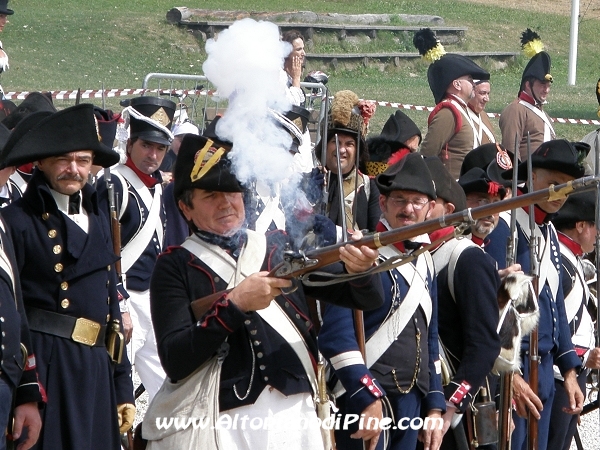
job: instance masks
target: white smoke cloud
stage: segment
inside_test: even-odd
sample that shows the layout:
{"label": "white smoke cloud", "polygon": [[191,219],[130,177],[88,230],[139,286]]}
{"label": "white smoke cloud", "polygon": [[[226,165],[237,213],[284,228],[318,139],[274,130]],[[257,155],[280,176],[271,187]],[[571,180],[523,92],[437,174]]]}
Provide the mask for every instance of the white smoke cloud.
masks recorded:
{"label": "white smoke cloud", "polygon": [[284,60],[291,50],[290,43],[281,41],[278,28],[275,24],[246,18],[233,23],[228,29],[221,32],[216,39],[207,40],[206,47],[208,57],[203,66],[204,73],[217,88],[219,96],[229,98],[229,104],[226,112],[217,125],[218,136],[235,143],[229,155],[236,175],[242,183],[248,183],[255,179],[261,180],[269,184],[274,184],[282,181],[289,176],[292,158],[288,150],[292,141],[290,136],[269,118],[269,108],[283,113],[292,107],[286,96],[286,86],[280,81]]}

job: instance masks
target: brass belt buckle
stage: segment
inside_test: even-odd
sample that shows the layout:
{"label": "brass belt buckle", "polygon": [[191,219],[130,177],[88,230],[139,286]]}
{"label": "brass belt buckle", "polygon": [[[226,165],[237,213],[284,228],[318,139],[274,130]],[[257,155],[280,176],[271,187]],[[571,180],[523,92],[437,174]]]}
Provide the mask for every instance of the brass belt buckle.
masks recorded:
{"label": "brass belt buckle", "polygon": [[83,318],[77,318],[72,334],[73,341],[84,344],[90,346],[94,346],[100,331],[101,327],[99,323]]}

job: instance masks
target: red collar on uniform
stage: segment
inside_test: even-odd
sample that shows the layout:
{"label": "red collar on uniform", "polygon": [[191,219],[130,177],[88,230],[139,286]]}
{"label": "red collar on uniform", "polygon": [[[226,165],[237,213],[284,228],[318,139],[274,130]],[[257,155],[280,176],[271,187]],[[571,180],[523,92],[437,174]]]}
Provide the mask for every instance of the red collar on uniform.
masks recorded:
{"label": "red collar on uniform", "polygon": [[577,256],[583,256],[583,251],[581,245],[575,241],[567,235],[557,230],[557,235],[560,242],[562,243],[568,248]]}
{"label": "red collar on uniform", "polygon": [[151,175],[146,174],[140,171],[128,155],[125,165],[134,171],[136,174],[145,185],[146,187],[151,188],[157,184],[161,181]]}
{"label": "red collar on uniform", "polygon": [[471,237],[472,242],[476,244],[477,246],[482,247],[484,246],[484,239],[481,238],[472,234]]}
{"label": "red collar on uniform", "polygon": [[[375,231],[378,232],[384,232],[389,231],[386,227],[382,222],[378,222]],[[400,252],[405,253],[406,253],[406,249],[403,242],[398,242],[393,244]]]}
{"label": "red collar on uniform", "polygon": [[[534,205],[534,211],[535,221],[537,225],[541,225],[547,222],[548,214],[540,208],[539,207],[538,205]],[[525,212],[529,213],[529,206],[524,206],[523,209]],[[523,193],[521,189],[518,189],[518,194],[516,195],[522,195]]]}
{"label": "red collar on uniform", "polygon": [[[453,226],[449,226],[436,230],[429,234],[430,239],[432,243],[433,243],[439,239],[445,237],[450,234],[454,232],[454,228]],[[430,250],[432,251],[438,248],[441,244],[439,244],[435,247]]]}
{"label": "red collar on uniform", "polygon": [[531,105],[540,107],[539,106],[531,95],[524,91],[521,91],[519,94],[519,99],[531,104]]}

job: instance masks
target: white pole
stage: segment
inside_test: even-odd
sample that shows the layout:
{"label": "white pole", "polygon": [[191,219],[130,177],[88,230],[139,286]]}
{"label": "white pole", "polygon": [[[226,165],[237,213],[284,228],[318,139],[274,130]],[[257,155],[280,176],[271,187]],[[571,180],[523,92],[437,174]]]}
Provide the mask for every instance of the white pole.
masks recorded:
{"label": "white pole", "polygon": [[572,0],[571,25],[570,35],[570,39],[568,77],[568,83],[570,86],[574,86],[576,82],[577,51],[578,35],[579,4],[579,0]]}

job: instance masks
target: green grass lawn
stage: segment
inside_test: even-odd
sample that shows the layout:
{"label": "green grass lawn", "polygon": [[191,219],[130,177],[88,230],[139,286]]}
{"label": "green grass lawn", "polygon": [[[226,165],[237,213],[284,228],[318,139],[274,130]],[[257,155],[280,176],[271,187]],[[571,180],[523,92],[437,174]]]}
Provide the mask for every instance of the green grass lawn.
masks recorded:
{"label": "green grass lawn", "polygon": [[[174,6],[213,9],[233,9],[251,11],[290,11],[292,7],[318,12],[355,13],[429,14],[442,16],[448,26],[468,26],[465,42],[459,47],[448,45],[447,50],[481,51],[486,50],[519,51],[519,34],[528,26],[538,31],[552,56],[554,81],[548,109],[551,116],[588,119],[596,118],[597,102],[593,91],[600,72],[597,62],[596,31],[599,25],[597,20],[583,20],[580,25],[577,86],[567,86],[570,17],[513,10],[491,5],[473,4],[463,0],[411,1],[359,0],[304,0],[301,5],[277,0],[240,0],[234,3],[212,0],[203,0],[175,5],[164,0],[134,0],[127,2],[108,0],[89,2],[70,0],[47,1],[11,0],[10,7],[16,11],[0,36],[10,59],[11,68],[0,79],[5,91],[57,90],[115,88],[140,88],[145,74],[152,72],[201,74],[205,54],[202,42],[189,32],[166,22],[166,12]],[[362,98],[410,104],[431,106],[433,99],[426,80],[427,65],[419,60],[381,71],[376,68],[324,69],[330,76],[331,90],[352,89]],[[506,67],[497,70],[492,62],[482,63],[492,74],[493,92],[488,111],[499,112],[516,96],[520,77],[527,59],[520,57]],[[393,37],[384,35],[359,51],[407,51],[405,43],[400,43],[395,50]],[[557,125],[559,135],[575,140],[592,130],[594,126],[572,125]],[[314,52],[356,50],[327,36],[320,44],[316,37]],[[393,109],[380,108],[373,121],[371,132],[376,134]],[[428,114],[423,112],[409,112],[423,128]],[[310,63],[307,69],[323,68]],[[116,100],[107,104],[117,109]]]}

